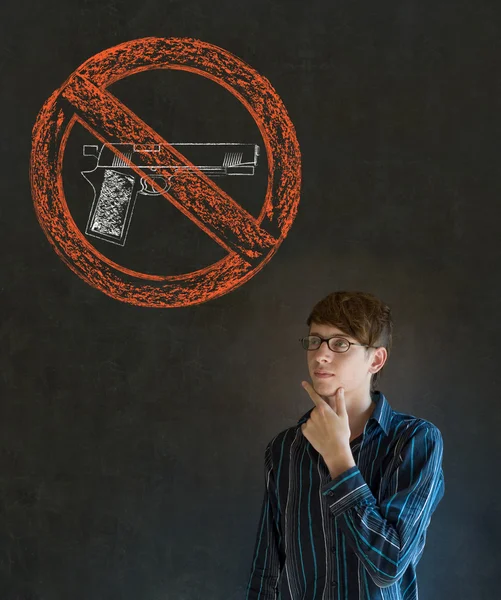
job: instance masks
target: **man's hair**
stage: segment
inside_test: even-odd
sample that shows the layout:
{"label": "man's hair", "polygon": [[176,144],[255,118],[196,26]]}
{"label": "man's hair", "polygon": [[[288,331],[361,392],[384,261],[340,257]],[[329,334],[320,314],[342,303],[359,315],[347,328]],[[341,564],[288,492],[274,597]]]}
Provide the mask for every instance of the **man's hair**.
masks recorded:
{"label": "man's hair", "polygon": [[[330,325],[336,327],[344,333],[356,339],[359,343],[371,346],[381,346],[386,347],[388,359],[391,351],[393,323],[390,308],[380,300],[372,294],[359,291],[336,291],[328,295],[317,303],[313,308],[306,322],[309,327],[312,322]],[[377,384],[385,366],[371,376],[371,390]],[[365,347],[366,356],[373,349]]]}

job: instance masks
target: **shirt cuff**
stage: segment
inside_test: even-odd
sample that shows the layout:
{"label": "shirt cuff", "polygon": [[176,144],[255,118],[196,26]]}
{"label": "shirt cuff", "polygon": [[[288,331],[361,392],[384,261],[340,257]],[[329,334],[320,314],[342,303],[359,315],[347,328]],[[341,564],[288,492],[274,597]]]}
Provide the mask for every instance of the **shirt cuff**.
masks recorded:
{"label": "shirt cuff", "polygon": [[322,495],[326,497],[330,510],[335,517],[340,515],[349,509],[356,505],[376,504],[376,500],[357,466],[353,466],[348,469],[326,484],[322,488]]}

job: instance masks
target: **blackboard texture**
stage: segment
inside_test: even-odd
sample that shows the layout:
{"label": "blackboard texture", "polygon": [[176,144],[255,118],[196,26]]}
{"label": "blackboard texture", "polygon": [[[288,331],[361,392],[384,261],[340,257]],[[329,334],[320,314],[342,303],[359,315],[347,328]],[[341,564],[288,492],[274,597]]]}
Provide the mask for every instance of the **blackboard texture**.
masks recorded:
{"label": "blackboard texture", "polygon": [[[501,5],[491,2],[290,0],[218,1],[67,1],[3,0],[0,10],[1,145],[2,193],[1,212],[0,600],[242,600],[245,596],[263,489],[263,458],[266,443],[312,407],[300,381],[307,377],[306,358],[296,339],[307,332],[306,319],[314,303],[333,290],[365,290],[391,305],[395,324],[393,350],[379,386],[394,409],[428,419],[440,428],[444,441],[445,497],[434,514],[419,572],[420,597],[427,600],[482,600],[498,598],[501,522],[499,367],[501,268],[499,168],[501,121],[499,94]],[[78,277],[55,252],[36,218],[30,182],[32,130],[43,103],[87,59],[122,42],[149,37],[198,39],[227,50],[267,78],[280,97],[294,126],[301,154],[301,191],[297,214],[286,238],[268,263],[245,283],[207,302],[170,308],[143,307],[114,299]],[[171,142],[250,143],[262,149],[254,177],[221,179],[220,186],[254,217],[259,216],[267,186],[268,151],[255,121],[243,104],[216,82],[183,70],[152,70],[111,83],[110,92]],[[125,247],[95,238],[92,245],[111,260],[146,274],[183,275],[222,260],[228,252],[160,195],[138,199]],[[92,168],[93,156],[83,156],[82,146],[102,143],[77,123],[67,141],[63,167],[64,192],[76,226],[84,231],[93,199],[93,189],[80,173]]]}

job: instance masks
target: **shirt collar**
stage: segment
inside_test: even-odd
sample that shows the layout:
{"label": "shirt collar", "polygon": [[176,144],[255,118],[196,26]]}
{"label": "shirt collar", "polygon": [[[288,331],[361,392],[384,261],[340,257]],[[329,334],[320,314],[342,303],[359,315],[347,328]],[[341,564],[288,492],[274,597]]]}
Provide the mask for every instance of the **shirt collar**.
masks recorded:
{"label": "shirt collar", "polygon": [[[388,436],[392,413],[392,409],[390,405],[382,392],[376,390],[370,392],[372,400],[377,404],[369,420],[369,421],[374,420],[378,423],[385,433]],[[304,423],[308,419],[310,414],[315,407],[313,407],[298,420],[297,425]]]}

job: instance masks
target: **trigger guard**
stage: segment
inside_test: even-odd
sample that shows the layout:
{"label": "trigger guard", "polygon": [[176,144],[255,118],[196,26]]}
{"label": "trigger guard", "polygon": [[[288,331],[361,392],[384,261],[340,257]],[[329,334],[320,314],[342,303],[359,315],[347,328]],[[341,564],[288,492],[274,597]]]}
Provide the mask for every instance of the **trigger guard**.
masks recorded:
{"label": "trigger guard", "polygon": [[161,194],[161,193],[169,191],[171,185],[169,181],[172,177],[171,175],[167,180],[165,177],[159,175],[155,176],[156,175],[149,175],[153,179],[161,179],[165,182],[165,186],[163,187],[162,192],[157,192],[156,190],[152,190],[148,189],[148,185],[144,178],[141,178],[141,188],[140,193],[151,196],[156,196]]}

